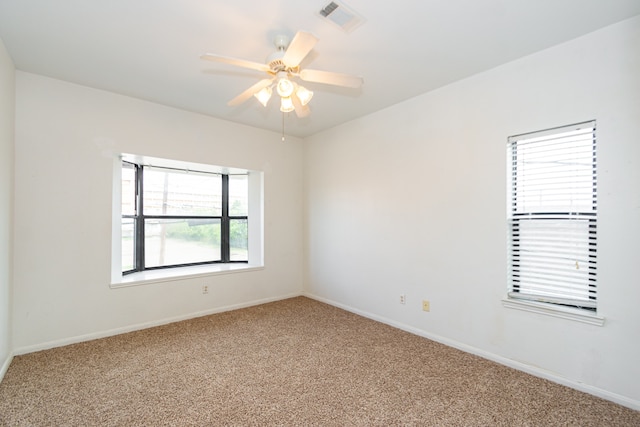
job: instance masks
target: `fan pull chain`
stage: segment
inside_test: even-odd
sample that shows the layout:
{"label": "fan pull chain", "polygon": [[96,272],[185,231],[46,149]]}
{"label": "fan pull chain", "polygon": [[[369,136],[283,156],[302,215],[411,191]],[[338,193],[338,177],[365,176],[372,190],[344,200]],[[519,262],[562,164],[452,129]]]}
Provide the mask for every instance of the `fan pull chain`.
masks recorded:
{"label": "fan pull chain", "polygon": [[284,143],[285,139],[285,114],[286,113],[282,112],[282,140]]}

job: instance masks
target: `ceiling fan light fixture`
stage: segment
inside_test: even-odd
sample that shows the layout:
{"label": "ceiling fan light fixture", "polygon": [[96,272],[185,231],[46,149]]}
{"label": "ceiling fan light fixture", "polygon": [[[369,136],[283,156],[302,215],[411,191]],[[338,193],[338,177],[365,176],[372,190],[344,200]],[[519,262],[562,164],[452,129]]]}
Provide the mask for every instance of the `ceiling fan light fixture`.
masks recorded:
{"label": "ceiling fan light fixture", "polygon": [[301,105],[304,106],[308,104],[312,98],[314,93],[311,91],[302,86],[298,86],[296,90],[296,95],[300,101]]}
{"label": "ceiling fan light fixture", "polygon": [[267,86],[256,93],[254,95],[263,106],[266,107],[268,102],[270,99],[272,95],[272,90],[271,86]]}
{"label": "ceiling fan light fixture", "polygon": [[280,111],[285,112],[289,112],[294,111],[295,108],[293,104],[291,97],[281,97],[281,104]]}
{"label": "ceiling fan light fixture", "polygon": [[[281,100],[280,111],[285,112],[295,111],[298,118],[308,117],[310,111],[309,105],[314,93],[298,84],[291,79],[299,79],[304,82],[319,83],[357,89],[362,85],[363,81],[362,77],[311,69],[301,69],[301,64],[313,49],[318,40],[313,34],[303,31],[298,31],[291,41],[284,35],[276,36],[274,41],[277,51],[268,56],[267,64],[209,53],[201,55],[202,59],[219,62],[267,73],[268,77],[264,78],[245,90],[227,103],[231,107],[238,106],[254,96],[265,108],[272,97],[274,87]],[[345,6],[337,0],[324,7],[320,14],[324,17],[337,17],[341,13],[337,9]]]}
{"label": "ceiling fan light fixture", "polygon": [[277,91],[280,96],[284,98],[285,97],[290,97],[294,91],[294,85],[288,78],[284,77],[283,77],[278,80],[277,87]]}

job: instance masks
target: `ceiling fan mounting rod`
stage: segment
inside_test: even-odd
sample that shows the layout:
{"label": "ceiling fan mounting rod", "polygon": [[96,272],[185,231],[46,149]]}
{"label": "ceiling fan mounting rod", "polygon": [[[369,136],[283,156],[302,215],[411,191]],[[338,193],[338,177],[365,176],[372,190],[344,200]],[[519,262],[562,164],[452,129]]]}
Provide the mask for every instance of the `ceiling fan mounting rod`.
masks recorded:
{"label": "ceiling fan mounting rod", "polygon": [[276,35],[274,39],[274,44],[278,51],[285,51],[290,43],[290,39],[288,36],[284,35]]}

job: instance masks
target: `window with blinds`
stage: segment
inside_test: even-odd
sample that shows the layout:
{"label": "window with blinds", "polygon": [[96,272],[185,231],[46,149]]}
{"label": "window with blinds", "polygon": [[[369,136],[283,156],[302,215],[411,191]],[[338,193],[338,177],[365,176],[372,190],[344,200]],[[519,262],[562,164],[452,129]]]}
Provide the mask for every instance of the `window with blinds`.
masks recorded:
{"label": "window with blinds", "polygon": [[578,308],[595,312],[597,300],[597,246],[596,125],[595,120],[564,127],[509,137],[508,142],[508,155],[510,166],[508,220],[510,232],[509,271],[509,297]]}

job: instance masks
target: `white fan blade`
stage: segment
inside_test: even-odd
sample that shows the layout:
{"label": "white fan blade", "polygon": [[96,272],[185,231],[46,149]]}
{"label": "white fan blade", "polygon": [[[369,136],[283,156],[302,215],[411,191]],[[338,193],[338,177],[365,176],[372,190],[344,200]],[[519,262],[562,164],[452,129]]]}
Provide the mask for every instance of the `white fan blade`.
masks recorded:
{"label": "white fan blade", "polygon": [[271,71],[268,65],[241,59],[214,54],[207,53],[202,55],[201,54],[201,59],[217,62],[221,62],[245,68],[253,69],[266,72]]}
{"label": "white fan blade", "polygon": [[239,95],[228,102],[228,106],[236,106],[241,104],[253,96],[253,95],[269,85],[274,79],[263,79],[252,86],[243,92]]}
{"label": "white fan blade", "polygon": [[299,77],[304,81],[320,83],[340,86],[352,88],[359,88],[363,83],[363,77],[338,73],[307,69],[302,69],[299,74]]}
{"label": "white fan blade", "polygon": [[292,96],[292,102],[294,106],[295,112],[298,118],[302,118],[306,117],[311,113],[310,109],[308,105],[303,106],[297,96]]}
{"label": "white fan blade", "polygon": [[318,40],[313,34],[306,32],[299,31],[294,37],[287,49],[282,59],[283,62],[289,67],[297,67],[300,63],[314,47]]}

